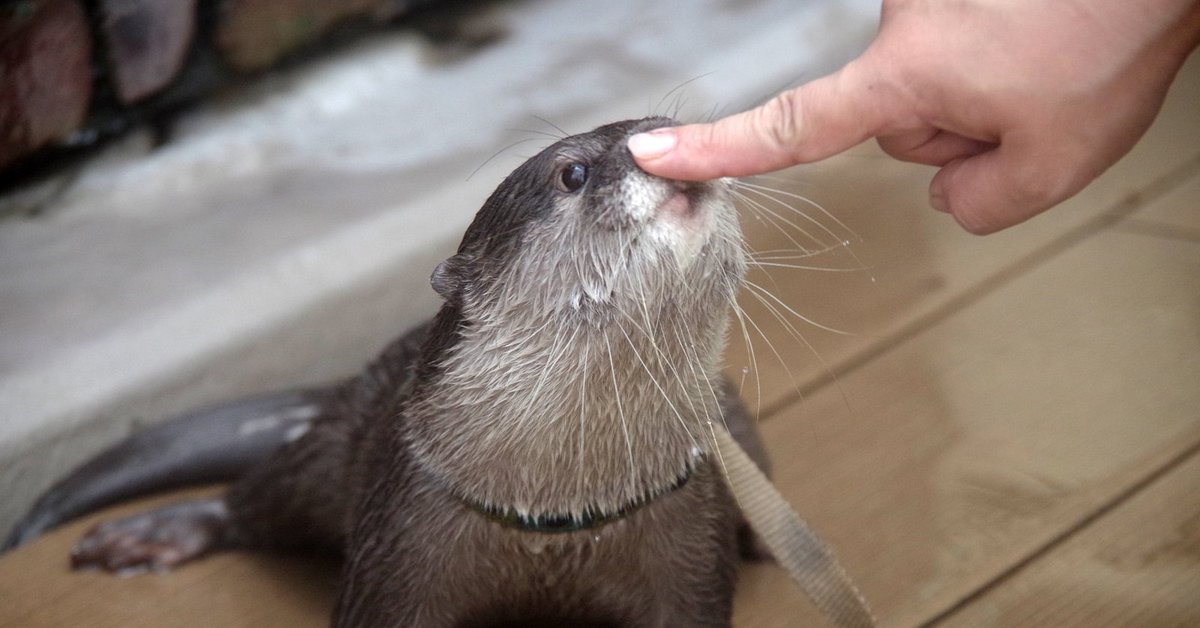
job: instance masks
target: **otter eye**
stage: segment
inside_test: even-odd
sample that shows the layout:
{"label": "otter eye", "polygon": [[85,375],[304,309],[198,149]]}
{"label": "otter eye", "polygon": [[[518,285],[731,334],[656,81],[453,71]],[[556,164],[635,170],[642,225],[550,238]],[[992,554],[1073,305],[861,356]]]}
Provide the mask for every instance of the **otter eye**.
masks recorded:
{"label": "otter eye", "polygon": [[574,192],[583,187],[587,180],[588,174],[588,169],[586,165],[578,162],[573,162],[564,166],[560,172],[559,179],[559,183],[562,190],[568,192]]}

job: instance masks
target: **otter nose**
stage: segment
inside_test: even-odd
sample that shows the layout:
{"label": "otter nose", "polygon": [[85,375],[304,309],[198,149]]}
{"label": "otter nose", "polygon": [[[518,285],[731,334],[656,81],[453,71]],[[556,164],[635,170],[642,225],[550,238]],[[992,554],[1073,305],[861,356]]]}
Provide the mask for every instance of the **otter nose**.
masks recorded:
{"label": "otter nose", "polygon": [[679,125],[681,123],[671,118],[659,116],[640,120],[628,127],[625,133],[625,137],[613,147],[613,152],[617,154],[623,166],[629,167],[640,170],[629,149],[627,143],[628,138],[634,135],[660,128]]}

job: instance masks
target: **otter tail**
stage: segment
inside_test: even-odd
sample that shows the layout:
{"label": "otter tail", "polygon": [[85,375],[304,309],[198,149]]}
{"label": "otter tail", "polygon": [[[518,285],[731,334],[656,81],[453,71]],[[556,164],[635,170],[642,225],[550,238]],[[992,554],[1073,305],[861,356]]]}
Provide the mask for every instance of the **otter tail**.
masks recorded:
{"label": "otter tail", "polygon": [[20,546],[50,529],[70,520],[118,501],[178,487],[233,480],[255,463],[265,458],[285,443],[298,437],[323,413],[330,398],[329,390],[289,392],[222,403],[178,416],[141,431],[97,455],[50,488],[18,523],[0,548],[0,553]]}

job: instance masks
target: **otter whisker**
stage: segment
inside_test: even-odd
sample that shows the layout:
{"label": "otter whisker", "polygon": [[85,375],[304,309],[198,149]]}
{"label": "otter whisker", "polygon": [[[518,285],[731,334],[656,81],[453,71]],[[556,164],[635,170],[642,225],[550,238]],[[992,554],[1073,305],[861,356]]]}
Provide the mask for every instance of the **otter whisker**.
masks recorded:
{"label": "otter whisker", "polygon": [[539,115],[533,114],[532,117],[538,120],[556,130],[561,135],[556,139],[561,139],[566,137],[570,134],[564,130],[560,127],[547,119]]}
{"label": "otter whisker", "polygon": [[780,233],[793,245],[800,251],[806,254],[812,253],[813,249],[801,243],[787,227],[789,226],[822,249],[829,248],[828,244],[817,239],[798,225],[778,216],[778,214],[766,208],[763,203],[740,192],[731,190],[731,195],[743,202],[745,207],[753,212],[754,217],[772,227]]}
{"label": "otter whisker", "polygon": [[[684,341],[681,346],[685,356],[685,362],[691,371],[694,381],[701,386],[700,393],[704,394],[705,388],[709,393],[714,407],[719,406],[719,398],[712,386],[712,382],[706,374],[705,365],[701,363],[700,359],[691,343]],[[696,338],[689,327],[685,317],[677,317],[675,321],[676,333],[679,338],[684,339]],[[702,404],[705,412],[705,419],[711,421],[711,417],[708,404]]]}
{"label": "otter whisker", "polygon": [[767,249],[752,251],[748,253],[755,259],[806,259],[829,253],[847,247],[847,243],[843,241],[825,247],[820,249],[815,249],[809,252],[798,251],[794,248],[790,249]]}
{"label": "otter whisker", "polygon": [[[803,397],[799,387],[798,379],[791,370],[786,361],[782,356],[770,338],[760,326],[752,318],[748,317],[746,319],[765,342],[784,370],[798,397]],[[799,336],[799,340],[812,352],[824,366],[824,363],[813,347],[797,331],[793,337]],[[761,398],[757,409],[756,407],[756,413],[761,413]],[[778,318],[779,315],[773,310],[770,311]],[[781,324],[788,325],[787,321],[781,321]]]}
{"label": "otter whisker", "polygon": [[[723,475],[729,477],[729,471],[724,459],[724,455],[720,447],[720,442],[716,434],[715,427],[711,419],[708,424],[712,439],[712,449],[716,455],[721,466]],[[737,504],[739,511],[744,510],[737,494],[733,494],[734,499]]]}
{"label": "otter whisker", "polygon": [[[766,273],[765,275],[768,281],[769,280],[776,290],[782,293],[786,291],[779,285],[776,276],[770,273]],[[743,278],[743,283],[747,285],[749,290],[749,284],[754,283],[747,278]],[[747,259],[746,262],[747,266],[751,266],[755,263],[751,260]],[[763,291],[767,291],[764,287]]]}
{"label": "otter whisker", "polygon": [[674,106],[672,107],[672,111],[669,117],[676,119],[680,117],[680,113],[686,105],[687,101],[687,97],[681,92],[674,98]]}
{"label": "otter whisker", "polygon": [[[793,338],[805,346],[818,362],[821,366],[821,370],[837,383],[837,379],[836,375],[831,367],[816,349],[783,314],[778,311],[778,309],[768,302],[762,297],[751,290],[750,294],[754,295],[767,309]],[[848,407],[849,404],[848,398],[844,390],[838,383],[837,386],[839,392]],[[783,361],[782,357],[776,354],[786,371],[787,369],[786,365]],[[800,394],[797,382],[797,393]],[[773,299],[779,300],[768,293]],[[838,332],[844,334],[847,332]]]}
{"label": "otter whisker", "polygon": [[[712,419],[710,408],[717,411],[718,415],[724,423],[724,416],[720,411],[720,400],[714,388],[711,379],[706,375],[707,370],[700,360],[694,347],[684,339],[697,338],[687,324],[687,316],[678,316],[673,318],[675,325],[675,331],[685,355],[685,361],[692,373],[693,379],[698,383],[703,383],[702,394],[703,388],[707,388],[712,401],[711,405],[701,402],[705,420],[711,426]],[[745,240],[740,230],[735,230],[732,234],[725,232],[721,232],[714,239],[730,245],[733,250],[746,252],[746,245]],[[674,263],[667,266],[674,271],[679,285],[686,285],[682,270]],[[729,291],[731,295],[736,293],[736,287],[732,287]],[[713,445],[715,449],[717,443],[714,435]]]}
{"label": "otter whisker", "polygon": [[[725,462],[724,457],[711,415],[708,411],[709,404],[705,404],[705,421],[708,427],[711,438],[711,450],[716,454],[718,461],[722,468],[722,472],[727,476],[729,472]],[[696,365],[699,361],[699,356],[691,356],[695,359],[686,360],[693,370],[693,375],[697,380],[705,383],[712,400],[711,407],[717,410],[723,424],[728,428],[723,415],[719,410],[720,406],[720,401],[710,379],[697,372]],[[735,494],[735,500],[741,508],[740,501]],[[686,343],[684,347],[685,354],[689,353]]]}
{"label": "otter whisker", "polygon": [[548,132],[543,130],[523,128],[506,128],[505,130],[509,132],[533,134],[543,136],[552,139],[556,141],[562,139],[562,136],[557,134]]}
{"label": "otter whisker", "polygon": [[861,242],[861,237],[820,204],[804,196],[779,189],[755,184],[743,181],[734,183],[747,192],[755,193],[761,196],[772,200],[782,208],[787,209],[818,226],[830,236],[842,242],[850,256],[863,270],[868,269],[866,265],[857,255],[853,248],[849,246],[850,242],[837,234],[807,213],[783,201],[779,198],[770,194],[775,194],[800,201],[808,204],[815,208],[831,220],[854,240]]}
{"label": "otter whisker", "polygon": [[[636,301],[640,308],[645,325],[644,332],[650,341],[652,346],[661,355],[661,349],[659,349],[646,299],[640,299]],[[636,276],[639,283],[637,289],[639,294],[647,294],[646,289],[646,283],[647,279],[645,274],[640,274]],[[669,265],[669,267],[676,270],[677,275],[679,274],[677,269],[673,265]]]}
{"label": "otter whisker", "polygon": [[688,428],[681,414],[664,389],[655,377],[628,334],[621,328],[622,333],[626,340],[634,356],[642,367],[658,392],[666,403],[689,438],[690,441],[694,447],[697,442],[696,438]]}
{"label": "otter whisker", "polygon": [[[735,299],[731,299],[731,307],[739,323],[743,338],[745,344],[750,358],[750,367],[753,372],[756,386],[755,421],[757,424],[761,419],[762,396],[761,381],[761,377],[758,365],[756,350],[748,331],[747,322],[750,318],[738,304]],[[740,389],[738,394],[743,394]]]}
{"label": "otter whisker", "polygon": [[[817,322],[799,313],[769,291],[750,280],[745,280],[744,285],[751,289],[751,294],[761,295],[768,297],[785,310],[797,318],[813,326],[826,331],[840,335],[847,336],[853,335],[852,333],[827,326]],[[760,295],[760,300],[767,304]]]}
{"label": "otter whisker", "polygon": [[722,115],[718,115],[725,109],[720,105],[715,102],[706,115],[701,118],[705,123],[711,123],[719,117],[725,117]]}
{"label": "otter whisker", "polygon": [[[701,407],[698,411],[692,392],[693,387],[689,387],[684,381],[674,363],[652,339],[652,348],[656,351],[659,361],[666,365],[675,379],[684,395],[694,420],[699,423],[701,410],[706,420],[711,420],[710,407],[701,400]],[[684,353],[684,360],[692,372],[693,378],[698,384],[702,378],[697,374],[696,363],[698,359],[688,351],[688,345],[685,339],[692,336],[680,334],[679,325],[683,324],[683,317],[676,317],[674,340],[679,344]],[[688,434],[691,438],[694,446],[697,440],[688,429]],[[634,325],[638,326],[637,322],[630,319]],[[697,391],[702,395],[704,390]]]}
{"label": "otter whisker", "polygon": [[738,386],[739,395],[742,389],[744,389],[745,381],[748,376],[749,369],[744,367],[741,371],[741,377]]}
{"label": "otter whisker", "polygon": [[524,138],[513,142],[501,148],[495,152],[475,168],[468,176],[465,180],[468,181],[484,167],[498,156],[511,149],[522,144],[533,141],[545,141],[541,138],[534,137],[532,138]]}
{"label": "otter whisker", "polygon": [[[659,108],[662,107],[666,100],[673,95],[678,93],[685,87],[697,81],[710,76],[714,72],[706,72],[686,80],[677,85],[663,95],[655,106],[651,110],[652,113]],[[677,115],[676,115],[669,116],[676,119]],[[676,113],[679,111],[676,108]]]}
{"label": "otter whisker", "polygon": [[579,324],[572,326],[571,334],[564,343],[564,334],[557,334],[554,344],[551,348],[550,357],[546,362],[541,375],[535,385],[521,414],[525,420],[530,421],[534,426],[539,422],[531,415],[534,402],[538,399],[543,386],[549,375],[558,365],[560,359],[567,353],[567,349],[572,347],[574,341],[579,332]]}
{"label": "otter whisker", "polygon": [[747,264],[751,266],[766,268],[772,268],[772,267],[823,272],[834,272],[855,273],[862,272],[863,269],[857,268],[845,268],[779,263],[775,262],[761,261],[754,259],[748,259]]}
{"label": "otter whisker", "polygon": [[[824,228],[824,225],[799,209],[783,203],[776,197],[772,197],[771,194],[776,194],[806,203],[818,210],[857,241],[863,241],[860,236],[820,204],[805,196],[780,189],[761,185],[745,181],[738,181],[737,184],[779,202],[781,206],[786,207],[816,224]],[[830,236],[840,239],[832,230],[825,229]]]}
{"label": "otter whisker", "polygon": [[585,418],[587,410],[587,382],[589,374],[589,366],[590,340],[585,333],[583,339],[584,344],[581,362],[582,366],[582,376],[580,380],[580,402],[577,462],[578,474],[581,483],[584,477],[585,443]]}
{"label": "otter whisker", "polygon": [[[711,425],[713,421],[713,414],[710,410],[715,410],[718,418],[725,424],[724,414],[720,412],[720,399],[714,387],[711,378],[706,375],[704,366],[693,348],[685,344],[683,348],[686,358],[685,362],[691,371],[694,381],[699,385],[701,396],[706,390],[712,403],[702,403],[705,422]],[[681,317],[678,324],[684,326],[684,333],[689,335],[684,337],[691,337],[685,321]]]}
{"label": "otter whisker", "polygon": [[620,388],[617,383],[615,365],[612,354],[611,344],[605,332],[604,337],[609,362],[611,379],[613,386],[613,398],[617,407],[625,440],[630,468],[629,486],[631,493],[636,494],[637,490],[637,474],[628,424],[621,402]]}
{"label": "otter whisker", "polygon": [[778,175],[764,174],[755,174],[739,178],[738,181],[744,182],[751,181],[749,182],[760,181],[770,181],[788,184],[798,183],[794,177]]}
{"label": "otter whisker", "polygon": [[[665,366],[676,381],[688,404],[691,415],[698,423],[699,413],[696,407],[691,388],[685,384],[673,361],[660,347],[654,334],[648,311],[643,301],[641,309],[645,317],[645,327],[626,312],[621,312],[637,331],[641,331],[649,340],[659,362]],[[685,340],[688,336],[681,336],[676,325],[674,341],[680,344],[685,353],[684,358],[688,360],[687,348]],[[684,425],[686,431],[694,446],[698,445],[697,440],[690,430]],[[683,420],[679,412],[672,404],[672,408],[682,424]],[[706,417],[709,412],[708,407],[702,403],[702,407]],[[654,381],[662,394],[666,397],[663,387]],[[646,368],[645,362],[642,367]]]}
{"label": "otter whisker", "polygon": [[749,196],[744,192],[739,190],[731,193],[736,197],[744,202],[760,218],[780,231],[791,242],[799,249],[807,253],[812,250],[808,247],[803,245],[791,235],[784,225],[791,228],[818,246],[824,248],[830,246],[827,242],[814,235],[793,221],[783,216],[769,207],[763,202]]}

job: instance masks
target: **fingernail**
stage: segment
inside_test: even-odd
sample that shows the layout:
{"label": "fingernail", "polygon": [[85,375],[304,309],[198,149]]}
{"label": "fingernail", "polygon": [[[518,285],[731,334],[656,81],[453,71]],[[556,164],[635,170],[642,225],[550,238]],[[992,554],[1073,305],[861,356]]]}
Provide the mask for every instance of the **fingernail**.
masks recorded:
{"label": "fingernail", "polygon": [[662,156],[671,151],[677,145],[677,137],[673,130],[664,128],[648,132],[635,134],[628,139],[627,144],[629,149],[635,158],[642,159],[654,159]]}
{"label": "fingernail", "polygon": [[930,193],[929,202],[934,210],[944,213],[949,213],[948,205],[945,196],[938,191],[935,191]]}

